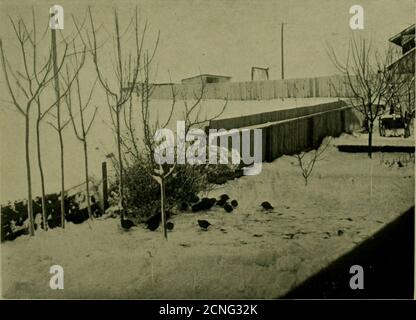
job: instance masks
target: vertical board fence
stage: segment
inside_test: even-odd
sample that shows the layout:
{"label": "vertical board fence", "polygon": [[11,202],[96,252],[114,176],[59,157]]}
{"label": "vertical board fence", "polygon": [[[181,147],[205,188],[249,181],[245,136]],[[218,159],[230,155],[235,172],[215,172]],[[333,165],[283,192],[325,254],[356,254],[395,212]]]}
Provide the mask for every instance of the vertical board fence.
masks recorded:
{"label": "vertical board fence", "polygon": [[[351,97],[350,91],[344,77],[336,75],[330,76],[299,79],[271,80],[238,82],[209,83],[205,85],[205,90],[204,99],[210,99],[247,100],[268,100],[282,98],[301,98],[324,97]],[[173,84],[172,86],[178,97],[184,97],[187,99],[192,99],[200,94],[201,86],[197,84]],[[159,85],[155,84],[151,99],[172,99],[172,87],[169,85]]]}
{"label": "vertical board fence", "polygon": [[[344,106],[336,109],[328,110],[302,116],[256,125],[246,128],[240,128],[239,132],[240,144],[240,154],[242,154],[242,130],[250,130],[250,152],[252,155],[254,150],[253,141],[253,129],[258,129],[262,130],[262,160],[269,162],[283,155],[291,155],[296,154],[308,149],[317,148],[325,137],[329,136],[336,137],[345,132],[350,132],[361,127],[360,115],[350,106]],[[227,135],[226,132],[222,135],[228,140],[228,147],[231,148],[231,143],[232,135]],[[220,139],[217,139],[217,145],[219,146]]]}

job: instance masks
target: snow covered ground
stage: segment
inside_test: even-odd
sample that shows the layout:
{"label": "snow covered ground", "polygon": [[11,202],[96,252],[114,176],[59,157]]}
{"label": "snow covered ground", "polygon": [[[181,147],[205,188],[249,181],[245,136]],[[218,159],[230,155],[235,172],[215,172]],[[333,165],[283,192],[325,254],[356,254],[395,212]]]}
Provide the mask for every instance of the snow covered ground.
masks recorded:
{"label": "snow covered ground", "polygon": [[[5,298],[264,298],[277,298],[376,232],[414,204],[414,159],[406,154],[375,154],[371,161],[365,154],[341,153],[331,144],[323,159],[317,163],[309,183],[305,186],[294,157],[284,156],[271,163],[264,164],[261,175],[234,180],[210,193],[213,197],[225,193],[240,203],[234,212],[228,213],[218,207],[206,213],[185,213],[176,215],[170,220],[176,224],[167,242],[163,240],[161,230],[152,233],[141,225],[127,232],[120,231],[117,219],[96,220],[91,224],[73,225],[69,223],[66,230],[58,229],[39,233],[34,237],[24,236],[1,245],[2,269],[2,293]],[[49,286],[49,267],[56,264],[64,268],[64,290],[51,290]],[[268,214],[262,210],[259,203],[267,200],[276,208]],[[197,219],[206,219],[212,224],[206,232],[199,229]],[[389,165],[399,156],[405,166]]]}

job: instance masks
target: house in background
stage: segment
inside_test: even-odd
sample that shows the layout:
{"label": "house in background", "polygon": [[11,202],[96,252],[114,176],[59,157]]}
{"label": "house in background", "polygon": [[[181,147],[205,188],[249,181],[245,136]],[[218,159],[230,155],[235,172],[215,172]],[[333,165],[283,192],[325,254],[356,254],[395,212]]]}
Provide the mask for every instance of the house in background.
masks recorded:
{"label": "house in background", "polygon": [[396,68],[401,73],[414,73],[415,71],[415,23],[389,39],[390,42],[402,48],[402,56],[397,60],[387,67],[389,69]]}
{"label": "house in background", "polygon": [[232,77],[228,76],[219,75],[207,74],[202,74],[183,79],[181,81],[182,84],[198,84],[202,83],[203,84],[218,83],[229,82],[230,81]]}

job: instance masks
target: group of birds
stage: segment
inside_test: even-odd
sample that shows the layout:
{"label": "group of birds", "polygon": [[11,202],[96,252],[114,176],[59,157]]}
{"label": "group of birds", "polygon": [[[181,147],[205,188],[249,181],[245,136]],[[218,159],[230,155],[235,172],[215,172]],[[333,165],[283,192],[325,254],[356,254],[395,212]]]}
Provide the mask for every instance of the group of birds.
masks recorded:
{"label": "group of birds", "polygon": [[[191,207],[192,212],[206,211],[210,209],[215,205],[222,207],[226,212],[231,213],[238,205],[238,201],[234,199],[229,202],[230,198],[227,194],[222,194],[219,199],[213,198],[209,198],[205,197],[201,199],[193,193],[189,198],[189,202],[191,206],[186,202],[182,202],[179,208],[182,211],[186,211]],[[154,231],[158,229],[161,223],[161,214],[162,213],[158,212],[145,221],[147,227],[150,231]],[[135,225],[131,220],[121,217],[121,226],[124,230],[128,230]],[[199,219],[197,221],[199,226],[203,231],[207,231],[212,224],[206,220]],[[267,201],[261,202],[261,207],[268,212],[275,208]],[[174,227],[174,223],[167,221],[166,226],[167,230],[171,231]],[[166,221],[170,218],[171,214],[170,211],[166,212]]]}
{"label": "group of birds", "polygon": [[[161,223],[161,213],[159,212],[147,219],[145,222],[146,225],[148,230],[154,231],[158,229]],[[121,226],[123,230],[127,231],[131,229],[132,227],[137,225],[133,222],[133,221],[123,216],[121,216],[120,221]],[[167,223],[166,221],[166,227],[169,231],[173,230],[174,226],[173,222],[168,221]],[[171,214],[168,211],[166,214],[166,219],[169,219]]]}
{"label": "group of birds", "polygon": [[193,212],[206,211],[211,209],[215,205],[222,207],[225,211],[229,213],[233,211],[238,205],[238,200],[232,200],[229,204],[228,201],[231,198],[226,194],[222,194],[219,199],[213,198],[209,198],[205,197],[200,200],[198,196],[194,195],[190,197],[189,202],[182,202],[180,206],[180,211],[186,211],[190,206],[192,211]]}
{"label": "group of birds", "polygon": [[[223,207],[227,212],[232,212],[234,208],[235,208],[239,205],[238,204],[237,200],[232,200],[228,205],[229,196],[225,194],[221,195],[219,200],[216,201],[216,204]],[[212,225],[209,221],[205,220],[198,220],[198,224],[201,229],[201,230],[206,231],[208,230],[208,227]],[[268,212],[274,209],[274,207],[267,201],[265,201],[261,203],[261,207]]]}

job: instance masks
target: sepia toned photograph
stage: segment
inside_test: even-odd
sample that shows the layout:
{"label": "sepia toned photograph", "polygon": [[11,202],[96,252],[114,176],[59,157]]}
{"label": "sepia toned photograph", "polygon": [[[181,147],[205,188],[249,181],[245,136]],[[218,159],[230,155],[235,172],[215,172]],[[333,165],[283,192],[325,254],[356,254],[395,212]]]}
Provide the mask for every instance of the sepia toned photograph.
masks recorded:
{"label": "sepia toned photograph", "polygon": [[[415,2],[411,0],[314,0],[89,0],[0,0],[0,167],[1,243],[0,283],[2,299],[175,299],[197,300],[226,299],[414,299],[415,259]],[[180,309],[167,305],[159,315],[191,315],[205,310]],[[222,312],[211,307],[205,311],[214,315]],[[225,308],[222,313],[244,312]],[[246,314],[257,313],[253,305]]]}

